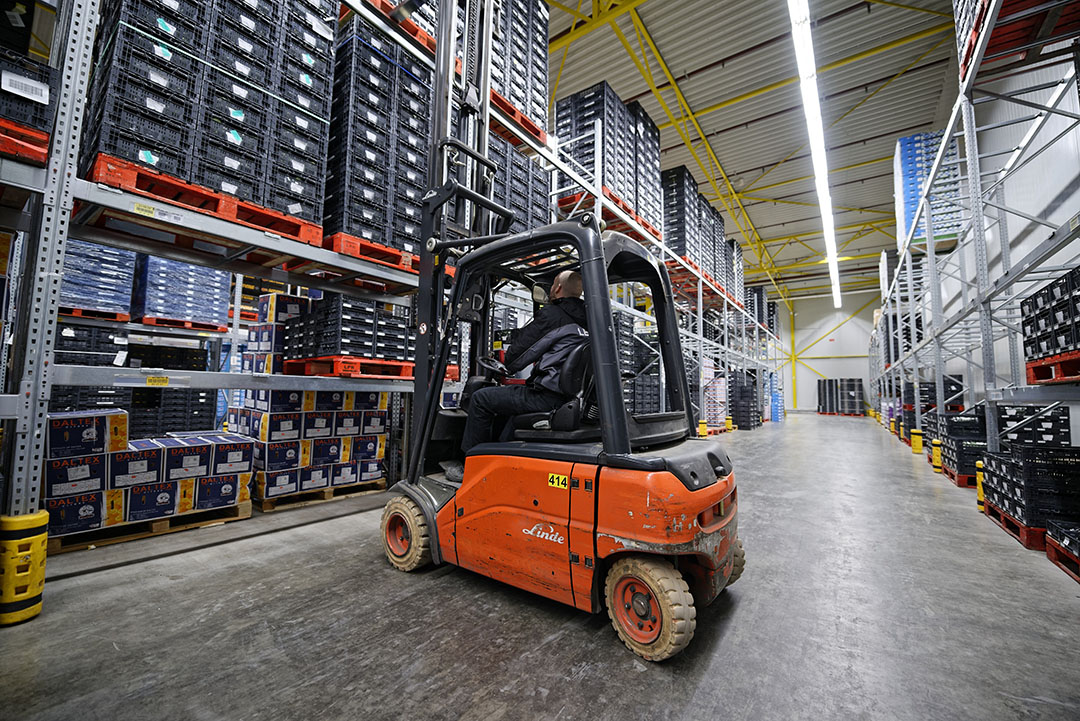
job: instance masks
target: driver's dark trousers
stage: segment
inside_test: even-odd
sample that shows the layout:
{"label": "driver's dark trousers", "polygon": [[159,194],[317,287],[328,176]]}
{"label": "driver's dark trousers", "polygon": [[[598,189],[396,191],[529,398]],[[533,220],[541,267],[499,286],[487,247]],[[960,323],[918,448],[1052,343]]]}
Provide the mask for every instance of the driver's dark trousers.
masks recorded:
{"label": "driver's dark trousers", "polygon": [[522,414],[552,411],[564,402],[563,396],[545,389],[519,385],[508,385],[480,389],[473,394],[469,402],[469,409],[462,442],[462,450],[467,452],[475,445],[496,440],[495,433],[501,430],[502,426],[495,428],[496,419],[509,420],[510,417]]}

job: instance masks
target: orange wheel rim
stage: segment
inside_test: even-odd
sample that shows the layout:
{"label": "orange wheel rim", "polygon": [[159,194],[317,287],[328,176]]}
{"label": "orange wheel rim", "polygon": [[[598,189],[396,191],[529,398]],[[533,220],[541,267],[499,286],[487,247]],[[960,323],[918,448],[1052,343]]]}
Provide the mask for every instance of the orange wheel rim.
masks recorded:
{"label": "orange wheel rim", "polygon": [[625,576],[616,583],[612,601],[614,605],[613,612],[621,627],[634,641],[644,644],[652,643],[658,638],[661,630],[662,619],[657,600],[650,587],[634,576]]}
{"label": "orange wheel rim", "polygon": [[386,542],[388,547],[393,555],[397,557],[403,557],[408,553],[411,543],[411,534],[406,520],[402,514],[398,513],[393,513],[387,521],[385,532]]}

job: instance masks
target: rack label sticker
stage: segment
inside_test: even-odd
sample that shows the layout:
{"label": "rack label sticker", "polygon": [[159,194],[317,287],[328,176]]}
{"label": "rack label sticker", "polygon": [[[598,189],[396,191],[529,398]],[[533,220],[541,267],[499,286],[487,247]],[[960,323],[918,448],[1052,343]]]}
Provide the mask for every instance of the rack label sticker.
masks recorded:
{"label": "rack label sticker", "polygon": [[568,486],[568,478],[566,475],[552,474],[548,474],[548,484],[549,486],[565,490]]}
{"label": "rack label sticker", "polygon": [[37,103],[49,105],[49,86],[38,81],[4,70],[0,76],[0,89]]}
{"label": "rack label sticker", "polygon": [[164,221],[176,224],[181,224],[185,216],[181,213],[160,208],[150,204],[136,201],[132,203],[131,212],[146,217]]}
{"label": "rack label sticker", "polygon": [[145,378],[147,386],[156,387],[164,387],[169,385],[169,376],[149,376]]}

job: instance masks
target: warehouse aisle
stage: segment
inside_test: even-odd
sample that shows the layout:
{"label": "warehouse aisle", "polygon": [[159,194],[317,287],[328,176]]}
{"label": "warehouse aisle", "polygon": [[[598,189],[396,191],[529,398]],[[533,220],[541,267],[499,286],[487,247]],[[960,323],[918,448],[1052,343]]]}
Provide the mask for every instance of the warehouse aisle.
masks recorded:
{"label": "warehouse aisle", "polygon": [[[740,526],[749,559],[744,578],[710,608],[699,611],[697,635],[686,653],[662,665],[645,664],[621,646],[605,616],[589,616],[461,570],[445,568],[410,576],[393,571],[383,559],[377,532],[379,515],[352,501],[260,517],[255,521],[52,558],[45,610],[36,621],[0,631],[0,717],[28,721],[40,719],[553,719],[1060,719],[1080,717],[1080,586],[1036,553],[1026,550],[974,510],[974,492],[955,488],[868,419],[793,416],[783,425],[735,435],[729,442],[740,484]],[[123,565],[141,553],[155,559]]]}

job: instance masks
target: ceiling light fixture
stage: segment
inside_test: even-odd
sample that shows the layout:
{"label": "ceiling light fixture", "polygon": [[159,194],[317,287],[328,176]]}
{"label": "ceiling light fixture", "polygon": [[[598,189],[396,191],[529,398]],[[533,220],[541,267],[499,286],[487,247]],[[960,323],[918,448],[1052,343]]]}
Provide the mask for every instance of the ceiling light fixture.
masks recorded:
{"label": "ceiling light fixture", "polygon": [[838,271],[835,226],[828,180],[828,168],[823,125],[817,83],[816,63],[813,44],[808,0],[787,0],[800,82],[800,86],[815,178],[815,186],[821,215],[834,307],[839,309],[842,305]]}

